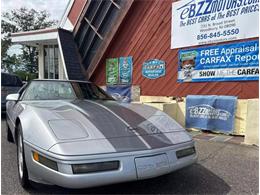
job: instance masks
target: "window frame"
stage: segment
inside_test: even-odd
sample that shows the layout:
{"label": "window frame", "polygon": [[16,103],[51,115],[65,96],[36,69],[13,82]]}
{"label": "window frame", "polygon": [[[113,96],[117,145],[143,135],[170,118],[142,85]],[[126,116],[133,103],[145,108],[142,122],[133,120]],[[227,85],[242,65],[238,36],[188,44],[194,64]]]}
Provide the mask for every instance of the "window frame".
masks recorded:
{"label": "window frame", "polygon": [[[59,49],[58,44],[51,44],[47,45],[43,45],[44,56],[43,57],[43,70],[44,70],[43,74],[43,78],[46,79],[59,79]],[[53,65],[54,74],[53,77],[50,77],[50,64],[54,64]],[[53,49],[53,57],[51,60],[50,49]],[[50,50],[47,52],[44,50],[46,49]],[[47,78],[46,75],[46,70],[47,72]],[[45,56],[49,55],[48,56],[48,57]],[[57,62],[57,64],[54,63]],[[48,65],[47,63],[48,61]],[[53,63],[50,63],[51,62]]]}

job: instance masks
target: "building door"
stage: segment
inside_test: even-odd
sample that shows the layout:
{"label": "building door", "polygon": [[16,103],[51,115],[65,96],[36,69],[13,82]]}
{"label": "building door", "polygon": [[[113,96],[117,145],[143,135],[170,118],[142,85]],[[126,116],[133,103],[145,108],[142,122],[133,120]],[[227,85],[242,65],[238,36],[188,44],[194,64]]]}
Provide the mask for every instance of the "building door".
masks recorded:
{"label": "building door", "polygon": [[58,49],[58,45],[45,45],[44,48],[44,78],[47,79],[59,79],[59,73],[58,66],[59,68]]}

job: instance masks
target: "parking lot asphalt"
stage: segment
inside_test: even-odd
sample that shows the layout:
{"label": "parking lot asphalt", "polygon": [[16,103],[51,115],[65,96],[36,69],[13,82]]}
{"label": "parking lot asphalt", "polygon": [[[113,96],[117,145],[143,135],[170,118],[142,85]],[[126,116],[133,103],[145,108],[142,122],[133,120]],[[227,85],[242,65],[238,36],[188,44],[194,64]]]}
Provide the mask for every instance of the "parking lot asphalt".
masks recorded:
{"label": "parking lot asphalt", "polygon": [[79,190],[67,189],[55,186],[37,185],[26,191],[19,185],[16,161],[16,149],[15,145],[7,142],[6,137],[6,129],[5,122],[2,118],[1,127],[1,190],[2,194],[257,194],[259,190],[258,174],[259,172],[258,162],[259,157],[258,147],[252,146],[247,146],[229,143],[213,142],[202,140],[196,140],[196,147],[199,158],[197,163],[189,167],[177,171],[167,175],[152,179],[140,181],[124,183],[107,186]]}

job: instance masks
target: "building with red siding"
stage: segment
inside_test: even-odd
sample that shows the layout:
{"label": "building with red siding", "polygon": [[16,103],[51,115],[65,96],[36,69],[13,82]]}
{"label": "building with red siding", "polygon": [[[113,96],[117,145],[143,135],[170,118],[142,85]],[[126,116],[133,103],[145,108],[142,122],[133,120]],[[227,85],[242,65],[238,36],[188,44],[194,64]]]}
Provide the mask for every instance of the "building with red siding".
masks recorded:
{"label": "building with red siding", "polygon": [[[58,27],[50,31],[23,32],[12,34],[13,42],[18,43],[31,45],[39,47],[40,53],[45,53],[45,56],[39,56],[39,78],[50,78],[51,73],[48,74],[48,68],[52,63],[47,64],[46,52],[49,44],[53,48],[57,47],[59,59],[56,63],[60,64],[56,72],[63,76],[51,78],[77,78],[77,74],[83,77],[103,86],[106,86],[106,59],[111,58],[117,58],[123,56],[132,56],[133,62],[133,66],[132,85],[136,85],[140,86],[141,95],[156,96],[171,96],[184,97],[191,94],[210,95],[228,95],[237,96],[241,99],[259,98],[259,84],[258,80],[248,81],[195,82],[177,82],[179,61],[178,54],[180,48],[171,49],[171,32],[172,20],[176,20],[172,15],[172,0],[153,0],[149,1],[137,0],[130,0],[126,1],[120,0],[109,1],[75,0],[71,0]],[[147,78],[142,75],[142,64],[149,59],[159,59],[164,61],[166,65],[166,72],[165,76],[155,79],[151,79]],[[76,44],[72,48],[73,51],[68,52],[66,46],[62,47],[61,40],[66,40],[60,35],[59,31],[66,31],[67,35]],[[66,64],[66,59],[68,55],[77,55],[76,71],[70,64]],[[222,45],[228,43],[252,40],[258,40],[258,37],[253,38],[219,43],[212,45]],[[77,73],[70,77],[67,69]],[[182,49],[191,48],[195,48],[200,46],[183,47]],[[64,56],[64,51],[67,52]]]}
{"label": "building with red siding", "polygon": [[[107,59],[120,60],[120,57],[131,57],[132,63],[132,74],[130,86],[138,87],[140,96],[156,96],[185,97],[189,95],[215,95],[236,96],[240,99],[244,99],[238,105],[235,128],[238,134],[245,135],[245,128],[253,139],[253,143],[258,143],[258,122],[251,123],[252,116],[256,117],[254,121],[257,121],[258,111],[250,109],[258,105],[259,91],[259,17],[259,0],[250,1],[244,0],[240,1],[220,0],[215,1],[185,0],[178,1],[172,0],[70,0],[62,19],[57,27],[35,31],[14,33],[12,37],[12,42],[37,47],[39,51],[39,78],[89,80],[100,86],[108,86]],[[162,68],[163,74],[155,78],[150,78],[144,75],[144,68],[146,63],[151,63],[150,69]],[[207,73],[210,66],[220,68],[209,73],[214,75],[206,75],[208,79],[192,79]],[[179,79],[188,72],[182,68],[189,64],[188,76],[192,78],[186,82]],[[196,68],[198,62],[201,67],[206,67],[204,71]],[[155,68],[155,61],[164,64]],[[239,61],[239,67],[242,63],[242,68],[238,67],[235,61]],[[177,116],[177,121],[184,125],[183,118],[180,122]],[[216,74],[222,75],[222,78],[214,77]],[[250,103],[249,99],[258,99],[253,101]],[[228,67],[228,69],[222,69],[219,67]],[[224,16],[228,19],[222,20]],[[190,70],[195,70],[194,74]],[[114,70],[118,71],[118,67]]]}

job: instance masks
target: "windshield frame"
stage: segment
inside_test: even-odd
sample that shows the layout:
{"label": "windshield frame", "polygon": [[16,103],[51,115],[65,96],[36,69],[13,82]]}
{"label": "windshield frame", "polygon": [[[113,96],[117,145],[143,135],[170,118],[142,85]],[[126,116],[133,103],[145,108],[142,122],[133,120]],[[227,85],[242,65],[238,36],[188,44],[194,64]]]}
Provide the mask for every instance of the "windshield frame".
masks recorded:
{"label": "windshield frame", "polygon": [[[91,100],[107,100],[116,101],[113,97],[101,88],[93,83],[91,82],[85,81],[61,80],[49,80],[45,79],[47,80],[33,80],[27,83],[24,91],[22,91],[22,95],[21,93],[19,99],[21,101],[43,101],[68,100],[82,99]],[[25,95],[27,92],[31,84],[35,82],[65,82],[69,83],[71,87],[73,92],[74,98],[70,98],[50,99],[24,99]],[[87,85],[94,85],[99,91],[101,93],[105,96],[107,96],[107,98],[96,98],[98,99],[92,98],[94,99],[84,97],[79,94],[76,90],[74,85],[81,86],[79,85],[83,83]]]}

